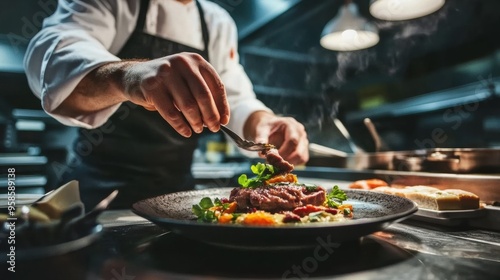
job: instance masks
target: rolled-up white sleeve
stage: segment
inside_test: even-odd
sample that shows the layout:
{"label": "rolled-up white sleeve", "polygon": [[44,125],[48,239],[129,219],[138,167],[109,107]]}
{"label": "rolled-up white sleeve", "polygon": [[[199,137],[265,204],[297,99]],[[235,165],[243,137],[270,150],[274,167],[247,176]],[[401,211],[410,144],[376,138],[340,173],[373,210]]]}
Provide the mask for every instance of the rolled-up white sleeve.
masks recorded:
{"label": "rolled-up white sleeve", "polygon": [[30,41],[24,61],[24,65],[30,86],[35,95],[41,99],[43,109],[63,124],[88,128],[93,128],[102,125],[116,110],[120,104],[105,109],[98,112],[73,118],[52,113],[56,108],[68,97],[85,75],[102,64],[121,60],[109,52],[116,34],[115,17],[111,11],[114,7],[107,1],[71,1],[61,0],[55,13],[44,21],[44,25],[41,31]]}
{"label": "rolled-up white sleeve", "polygon": [[246,121],[251,114],[257,111],[272,111],[257,99],[251,82],[239,61],[238,50],[238,39],[236,26],[231,16],[222,10],[216,19],[212,19],[214,25],[218,25],[217,33],[213,34],[210,51],[213,51],[210,55],[210,62],[214,65],[224,84],[226,89],[228,100],[231,110],[231,118],[228,127],[240,135],[243,135],[243,128]]}

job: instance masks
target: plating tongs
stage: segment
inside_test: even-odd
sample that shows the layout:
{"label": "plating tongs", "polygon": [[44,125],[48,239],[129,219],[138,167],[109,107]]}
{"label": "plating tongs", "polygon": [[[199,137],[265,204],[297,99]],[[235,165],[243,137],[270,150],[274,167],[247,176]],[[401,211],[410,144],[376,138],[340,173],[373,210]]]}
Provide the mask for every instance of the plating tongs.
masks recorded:
{"label": "plating tongs", "polygon": [[250,151],[264,151],[275,148],[275,146],[271,144],[267,143],[255,143],[255,142],[243,139],[234,132],[222,124],[220,127],[222,131],[235,141],[236,145],[241,148]]}

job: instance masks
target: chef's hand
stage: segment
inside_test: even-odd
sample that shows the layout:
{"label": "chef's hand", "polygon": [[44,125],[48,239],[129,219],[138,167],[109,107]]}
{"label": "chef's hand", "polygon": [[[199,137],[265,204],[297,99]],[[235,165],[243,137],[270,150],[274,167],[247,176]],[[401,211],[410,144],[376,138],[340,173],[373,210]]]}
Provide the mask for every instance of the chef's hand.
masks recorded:
{"label": "chef's hand", "polygon": [[244,128],[245,136],[258,142],[269,143],[275,145],[277,148],[279,153],[284,159],[293,164],[305,164],[309,159],[309,151],[308,147],[309,143],[305,129],[303,125],[292,118],[288,117],[279,117],[267,112],[259,111],[252,114],[246,122]]}
{"label": "chef's hand", "polygon": [[200,55],[193,53],[181,53],[152,60],[135,63],[126,68],[123,78],[124,84],[124,93],[128,100],[149,110],[156,111],[180,134],[185,137],[191,137],[192,131],[199,134],[205,126],[213,132],[220,130],[220,124],[227,124],[229,120],[229,107],[224,86],[219,76],[210,64]]}

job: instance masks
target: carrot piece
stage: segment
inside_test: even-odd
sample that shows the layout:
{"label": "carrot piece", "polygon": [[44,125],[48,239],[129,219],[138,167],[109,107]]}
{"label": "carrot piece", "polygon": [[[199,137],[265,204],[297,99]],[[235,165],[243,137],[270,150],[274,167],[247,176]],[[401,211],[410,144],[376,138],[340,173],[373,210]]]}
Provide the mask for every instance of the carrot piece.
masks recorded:
{"label": "carrot piece", "polygon": [[228,205],[230,206],[225,210],[224,209],[223,214],[230,213],[234,213],[237,209],[237,204],[236,202],[232,202]]}
{"label": "carrot piece", "polygon": [[[343,204],[338,207],[339,212],[340,211],[343,212],[345,217],[347,217],[352,218],[353,216],[353,206],[350,204]],[[344,209],[349,209],[349,212],[347,213],[344,212]]]}
{"label": "carrot piece", "polygon": [[378,179],[368,179],[366,180],[361,180],[353,182],[349,187],[349,188],[354,189],[364,189],[369,190],[373,189],[377,187],[386,186],[388,186],[388,183],[382,180]]}
{"label": "carrot piece", "polygon": [[231,222],[233,218],[233,215],[231,214],[225,213],[223,214],[219,217],[218,222],[222,224],[226,224]]}
{"label": "carrot piece", "polygon": [[271,225],[275,224],[275,221],[272,215],[268,213],[262,212],[264,211],[258,211],[256,212],[247,214],[242,223],[248,225]]}
{"label": "carrot piece", "polygon": [[347,208],[352,212],[353,210],[353,206],[350,204],[343,204],[339,206],[336,208],[340,211],[342,211]]}
{"label": "carrot piece", "polygon": [[294,183],[298,182],[297,176],[295,174],[287,173],[288,174],[283,174],[275,176],[266,181],[266,185],[273,184],[273,183],[288,182]]}

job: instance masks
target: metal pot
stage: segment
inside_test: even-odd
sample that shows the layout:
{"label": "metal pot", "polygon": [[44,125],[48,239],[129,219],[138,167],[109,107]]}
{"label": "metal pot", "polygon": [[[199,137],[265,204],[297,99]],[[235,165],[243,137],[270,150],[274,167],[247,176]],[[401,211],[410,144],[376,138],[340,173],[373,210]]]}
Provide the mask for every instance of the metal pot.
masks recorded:
{"label": "metal pot", "polygon": [[322,149],[318,149],[318,145],[312,144],[310,165],[320,165],[358,170],[388,170],[405,171],[428,172],[451,173],[500,173],[500,149],[490,148],[443,148],[427,149],[407,151],[390,151],[369,153],[341,154],[343,152],[328,152],[330,148]]}
{"label": "metal pot", "polygon": [[500,149],[490,148],[437,148],[415,151],[414,154],[406,155],[399,155],[393,158],[393,165],[396,170],[435,172],[458,173],[500,173]]}

